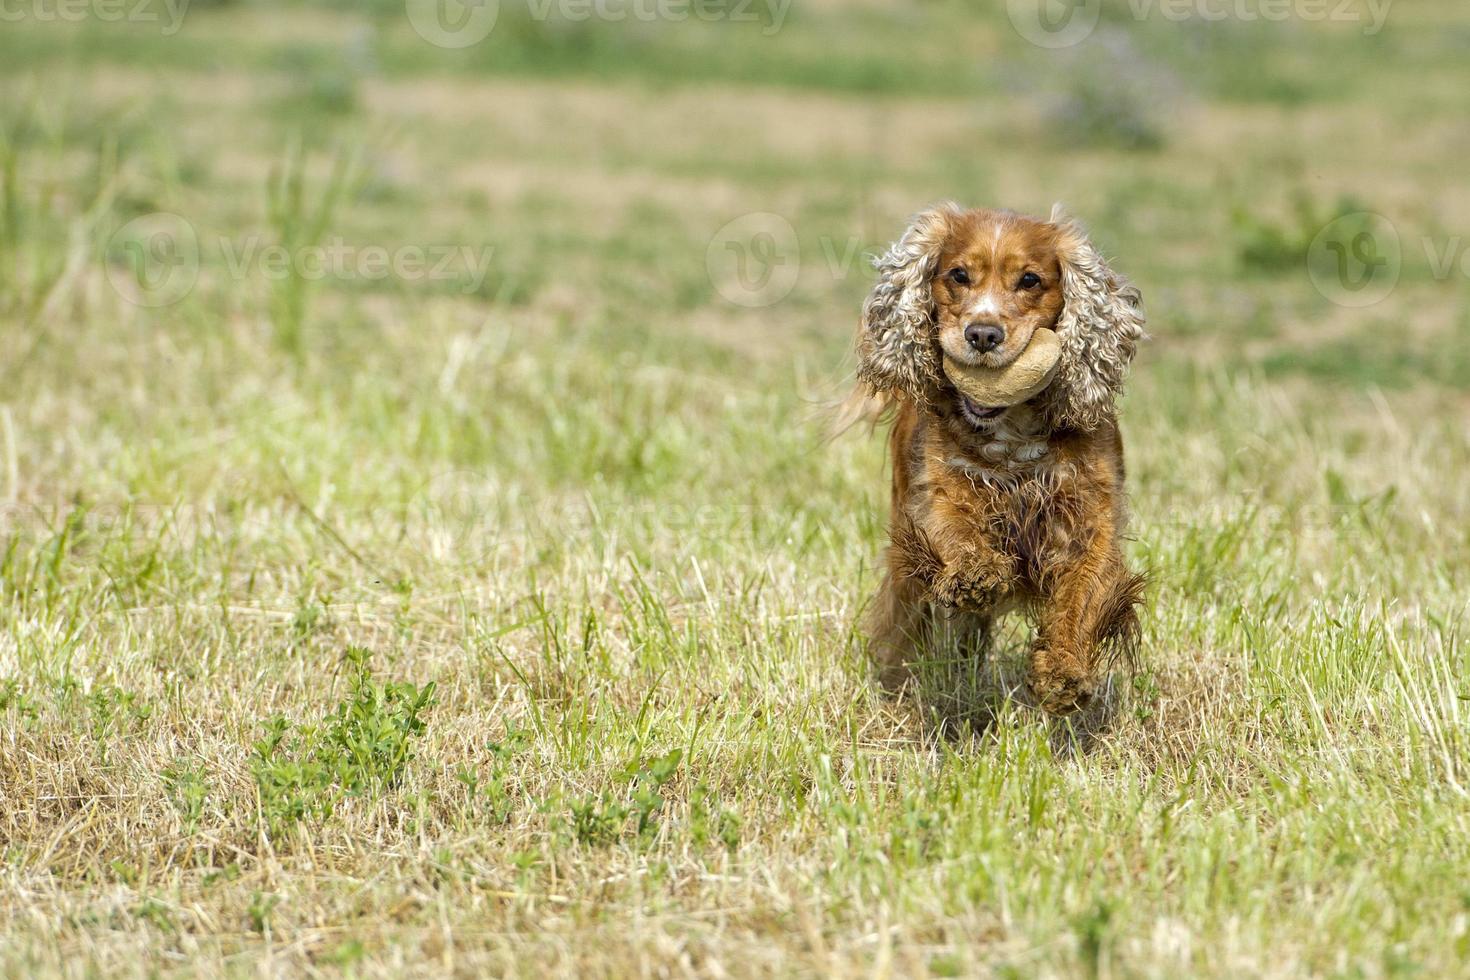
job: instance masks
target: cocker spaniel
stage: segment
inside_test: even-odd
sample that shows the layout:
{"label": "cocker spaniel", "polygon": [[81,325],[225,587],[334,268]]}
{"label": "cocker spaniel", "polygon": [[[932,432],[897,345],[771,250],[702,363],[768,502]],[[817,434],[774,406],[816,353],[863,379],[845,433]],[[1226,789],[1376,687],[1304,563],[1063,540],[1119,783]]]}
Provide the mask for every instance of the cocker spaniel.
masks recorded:
{"label": "cocker spaniel", "polygon": [[[886,687],[901,689],[942,638],[957,638],[964,653],[981,653],[998,616],[1024,610],[1036,625],[1027,681],[1038,703],[1049,712],[1063,715],[1086,705],[1093,696],[1100,664],[1108,654],[1134,643],[1143,577],[1129,572],[1121,549],[1126,518],[1123,449],[1113,404],[1145,326],[1139,291],[1109,267],[1079,226],[1056,209],[1048,222],[1002,210],[970,210],[946,203],[918,214],[903,235],[875,263],[880,275],[864,305],[857,343],[858,385],[848,402],[849,416],[891,417],[892,497],[885,576],[867,617],[870,648]],[[963,371],[998,371],[1018,360],[1040,336],[1061,348],[1042,388],[1014,405],[980,404],[957,385]]]}

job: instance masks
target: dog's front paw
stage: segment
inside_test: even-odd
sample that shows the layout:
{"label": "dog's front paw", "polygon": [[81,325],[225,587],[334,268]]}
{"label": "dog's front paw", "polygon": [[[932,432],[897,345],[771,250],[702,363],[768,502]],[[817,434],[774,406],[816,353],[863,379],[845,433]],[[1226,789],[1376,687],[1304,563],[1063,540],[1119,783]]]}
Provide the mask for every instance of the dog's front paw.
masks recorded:
{"label": "dog's front paw", "polygon": [[1028,686],[1042,708],[1050,714],[1065,715],[1086,707],[1092,700],[1095,688],[1091,673],[1076,658],[1065,656],[1043,647],[1032,652],[1028,679]]}
{"label": "dog's front paw", "polygon": [[948,567],[933,578],[930,589],[934,601],[946,607],[980,611],[992,607],[1005,590],[1005,582],[998,577],[962,565]]}

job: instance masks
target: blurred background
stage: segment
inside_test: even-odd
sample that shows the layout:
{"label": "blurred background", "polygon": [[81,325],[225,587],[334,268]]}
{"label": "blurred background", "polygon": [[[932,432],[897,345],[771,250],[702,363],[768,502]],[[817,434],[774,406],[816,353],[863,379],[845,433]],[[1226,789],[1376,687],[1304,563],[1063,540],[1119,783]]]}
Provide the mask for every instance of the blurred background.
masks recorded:
{"label": "blurred background", "polygon": [[[869,259],[925,204],[942,198],[1045,215],[1062,201],[1145,292],[1155,336],[1136,372],[1151,424],[1201,435],[1222,423],[1266,440],[1278,417],[1243,406],[1236,383],[1316,417],[1340,409],[1377,427],[1380,399],[1398,396],[1411,414],[1463,413],[1470,372],[1465,305],[1470,198],[1458,171],[1470,137],[1461,121],[1470,21],[1452,1],[1028,0],[883,4],[824,0],[424,0],[310,4],[199,0],[9,0],[0,39],[4,195],[0,291],[9,412],[40,412],[51,398],[66,411],[10,426],[61,440],[14,437],[6,501],[174,502],[278,496],[283,479],[359,514],[422,506],[525,522],[524,502],[582,507],[589,486],[615,507],[675,499],[697,485],[724,505],[804,511],[803,493],[854,490],[789,482],[819,464],[810,409],[841,392],[856,313],[871,281]],[[1373,472],[1360,487],[1344,476],[1295,503],[1331,505],[1386,489]],[[1257,493],[1282,474],[1270,467],[1212,491]],[[1150,474],[1150,502],[1171,509],[1178,474]],[[856,451],[863,487],[876,449]]]}
{"label": "blurred background", "polygon": [[[1459,663],[1470,516],[1470,256],[1470,8],[1458,0],[322,0],[0,0],[0,713],[10,745],[0,755],[0,811],[13,970],[81,951],[103,972],[160,943],[270,965],[270,934],[295,968],[331,954],[391,964],[382,936],[429,957],[447,953],[437,928],[483,899],[501,916],[467,961],[489,969],[532,947],[570,969],[637,970],[657,933],[730,963],[780,972],[870,963],[864,937],[905,922],[920,966],[986,969],[1053,932],[1083,938],[1034,954],[1062,972],[1084,968],[1115,935],[1174,936],[1172,923],[1235,957],[1195,959],[1161,939],[1131,961],[1142,971],[1347,970],[1401,941],[1432,970],[1454,971],[1458,877],[1423,902],[1433,870],[1454,873],[1424,810],[1349,828],[1362,888],[1312,876],[1342,864],[1313,819],[1395,794],[1400,747],[1439,738],[1413,777],[1435,786],[1464,731],[1406,692],[1439,690]],[[880,438],[824,439],[822,406],[842,393],[871,259],[920,207],[943,198],[1043,215],[1062,201],[1144,294],[1151,326],[1122,409],[1135,517],[1132,560],[1153,570],[1145,665],[1126,685],[1107,753],[1059,770],[1015,703],[941,705],[955,715],[995,713],[1012,767],[964,777],[997,782],[971,838],[938,864],[882,842],[920,840],[933,730],[873,698],[855,627],[882,544],[887,492]],[[396,749],[365,777],[315,741],[342,697],[391,708]],[[1090,765],[1175,795],[1179,864],[1126,856],[1139,807]],[[1086,877],[1008,846],[1042,819],[1020,799],[1095,800],[1068,847]],[[1185,857],[1258,850],[1257,827],[1284,828],[1269,852],[1321,863],[1232,869],[1236,908]],[[654,785],[693,837],[621,829]],[[1141,878],[1136,900],[1074,888],[1096,868]],[[1191,784],[1196,758],[1215,759],[1220,785]],[[1396,903],[1423,913],[1417,925],[1378,916]],[[352,947],[332,923],[373,921]],[[403,906],[421,888],[450,900]]]}
{"label": "blurred background", "polygon": [[[1303,383],[1464,389],[1470,360],[1463,347],[1465,261],[1461,68],[1470,30],[1452,2],[1253,3],[1249,0],[869,4],[831,0],[503,0],[292,4],[223,0],[11,0],[3,28],[6,323],[25,364],[83,339],[59,323],[83,320],[88,357],[145,372],[162,356],[184,360],[163,399],[196,399],[222,364],[265,371],[288,390],[307,376],[335,385],[393,364],[427,372],[453,334],[580,349],[591,333],[600,358],[718,372],[778,397],[839,369],[854,313],[869,282],[868,258],[924,203],[945,198],[1042,214],[1064,201],[1144,288],[1157,326],[1148,377],[1201,368],[1247,369]],[[592,384],[564,408],[619,413],[627,400]],[[495,379],[469,354],[453,359],[468,393]],[[448,457],[474,452],[472,440],[446,440]]]}

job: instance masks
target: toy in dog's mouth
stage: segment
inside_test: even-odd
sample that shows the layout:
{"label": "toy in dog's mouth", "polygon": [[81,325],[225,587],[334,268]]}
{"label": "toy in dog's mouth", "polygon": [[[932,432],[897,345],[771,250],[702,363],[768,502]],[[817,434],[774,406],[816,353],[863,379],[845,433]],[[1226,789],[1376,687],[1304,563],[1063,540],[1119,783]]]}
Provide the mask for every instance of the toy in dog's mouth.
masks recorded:
{"label": "toy in dog's mouth", "polygon": [[1054,331],[1038,327],[1028,345],[1014,361],[1004,367],[998,368],[965,365],[947,356],[942,359],[945,374],[961,395],[961,411],[974,425],[991,420],[1002,414],[1008,408],[1026,401],[1042,391],[1055,375],[1061,356],[1060,340]]}

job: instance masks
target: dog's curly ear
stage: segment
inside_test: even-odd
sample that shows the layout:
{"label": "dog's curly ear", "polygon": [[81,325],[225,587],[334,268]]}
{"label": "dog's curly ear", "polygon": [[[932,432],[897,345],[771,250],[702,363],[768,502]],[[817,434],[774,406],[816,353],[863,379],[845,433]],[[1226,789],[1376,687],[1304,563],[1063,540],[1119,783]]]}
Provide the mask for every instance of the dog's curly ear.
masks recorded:
{"label": "dog's curly ear", "polygon": [[858,380],[880,394],[901,394],[922,403],[940,378],[940,358],[932,327],[934,314],[930,283],[936,273],[942,247],[949,234],[952,220],[962,213],[958,205],[946,202],[917,214],[904,234],[873,262],[880,275],[864,305],[857,341]]}
{"label": "dog's curly ear", "polygon": [[1058,206],[1054,207],[1049,221],[1057,228],[1057,250],[1061,268],[1064,307],[1056,328],[1062,344],[1061,367],[1051,390],[1057,393],[1049,405],[1054,426],[1091,430],[1111,413],[1113,399],[1122,387],[1139,341],[1146,338],[1141,292],[1124,277],[1113,271],[1089,240],[1084,230]]}

